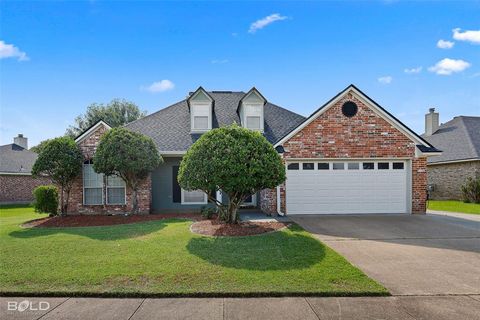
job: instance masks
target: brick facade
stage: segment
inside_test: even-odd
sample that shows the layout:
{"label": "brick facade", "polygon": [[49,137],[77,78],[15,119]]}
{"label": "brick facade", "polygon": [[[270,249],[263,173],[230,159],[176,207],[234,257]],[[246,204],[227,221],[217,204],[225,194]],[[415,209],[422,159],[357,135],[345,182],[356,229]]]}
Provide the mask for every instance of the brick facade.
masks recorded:
{"label": "brick facade", "polygon": [[[126,205],[83,205],[83,179],[81,174],[75,181],[71,191],[68,210],[69,214],[104,214],[126,212],[130,212],[132,208],[132,190],[127,187],[126,194]],[[84,156],[85,161],[92,159],[102,135],[109,129],[102,125],[78,143]],[[142,213],[150,213],[151,203],[151,179],[149,176],[141,185],[138,192],[138,199],[139,211]],[[104,187],[104,200],[106,197],[106,190]]]}
{"label": "brick facade", "polygon": [[[363,99],[350,92],[283,144],[284,150],[283,156],[284,160],[303,158],[310,159],[354,159],[362,158],[379,159],[384,158],[393,159],[397,158],[410,159],[412,164],[412,213],[425,213],[426,191],[426,158],[415,158],[416,145],[406,135],[393,126],[377,113],[367,106]],[[276,189],[262,191],[261,200],[264,200],[260,207],[266,212],[276,212],[276,199],[274,206],[272,198],[276,198]],[[346,101],[354,101],[358,107],[357,114],[350,118],[343,115],[341,108]],[[282,192],[282,209],[285,210],[285,192]]]}
{"label": "brick facade", "polygon": [[47,185],[51,184],[51,180],[47,177],[34,177],[30,175],[10,175],[0,175],[0,203],[6,204],[9,203],[23,203],[32,202],[34,199],[33,194],[33,190],[38,186],[43,185]]}
{"label": "brick facade", "polygon": [[461,189],[461,186],[465,184],[467,178],[470,177],[474,178],[480,176],[480,160],[476,161],[463,162],[440,164],[431,164],[427,166],[428,176],[428,184],[432,184],[434,186],[434,190],[430,194],[430,199],[435,200],[463,200]]}

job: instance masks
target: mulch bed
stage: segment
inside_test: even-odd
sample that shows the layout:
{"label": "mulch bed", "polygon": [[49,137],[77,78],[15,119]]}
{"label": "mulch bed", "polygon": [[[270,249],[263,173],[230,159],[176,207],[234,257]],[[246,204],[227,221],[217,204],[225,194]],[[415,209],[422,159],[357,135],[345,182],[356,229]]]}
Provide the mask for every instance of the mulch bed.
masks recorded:
{"label": "mulch bed", "polygon": [[275,221],[269,222],[241,222],[237,224],[227,224],[218,220],[201,220],[192,224],[191,231],[198,234],[210,236],[244,236],[257,235],[278,230],[288,226],[288,223],[284,223]]}
{"label": "mulch bed", "polygon": [[277,221],[267,222],[241,222],[237,224],[227,224],[214,218],[209,220],[204,218],[199,214],[191,213],[183,214],[173,213],[171,214],[127,215],[83,215],[61,216],[49,217],[28,221],[21,226],[26,227],[46,228],[69,227],[77,227],[104,226],[126,224],[175,218],[182,218],[196,221],[191,227],[191,231],[198,234],[210,236],[248,236],[261,234],[278,230],[288,226],[288,223],[276,222]]}
{"label": "mulch bed", "polygon": [[77,227],[98,226],[102,226],[137,223],[141,222],[175,218],[183,218],[193,220],[199,220],[203,218],[198,214],[177,214],[160,214],[138,215],[110,215],[112,216],[104,215],[86,215],[60,216],[50,217],[28,221],[21,226],[26,227],[39,227],[43,228],[60,227]]}

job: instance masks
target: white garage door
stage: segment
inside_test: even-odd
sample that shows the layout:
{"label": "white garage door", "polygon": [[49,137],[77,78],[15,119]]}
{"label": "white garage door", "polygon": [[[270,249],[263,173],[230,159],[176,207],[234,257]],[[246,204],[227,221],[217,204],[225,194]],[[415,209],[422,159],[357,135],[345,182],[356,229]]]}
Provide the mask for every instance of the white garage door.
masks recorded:
{"label": "white garage door", "polygon": [[371,213],[407,213],[407,187],[408,167],[406,161],[362,161],[305,162],[287,162],[286,200],[287,214],[348,214]]}

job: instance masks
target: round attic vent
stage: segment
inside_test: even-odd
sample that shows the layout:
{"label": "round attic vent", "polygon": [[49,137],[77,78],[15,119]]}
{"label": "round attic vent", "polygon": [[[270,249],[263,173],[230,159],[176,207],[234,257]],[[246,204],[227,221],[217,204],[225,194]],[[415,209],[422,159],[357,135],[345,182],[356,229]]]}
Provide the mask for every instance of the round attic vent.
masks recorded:
{"label": "round attic vent", "polygon": [[342,107],[342,113],[347,117],[352,117],[356,115],[358,110],[358,109],[357,105],[353,102],[352,101],[348,101],[344,103]]}

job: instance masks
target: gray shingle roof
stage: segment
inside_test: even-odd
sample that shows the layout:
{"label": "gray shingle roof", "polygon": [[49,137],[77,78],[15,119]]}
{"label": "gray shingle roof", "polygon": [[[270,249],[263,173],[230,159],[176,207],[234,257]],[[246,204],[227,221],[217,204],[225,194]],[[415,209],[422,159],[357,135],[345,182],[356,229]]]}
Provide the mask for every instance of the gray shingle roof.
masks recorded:
{"label": "gray shingle roof", "polygon": [[452,161],[470,159],[480,159],[480,117],[466,116],[458,116],[440,126],[438,130],[431,136],[427,136],[423,135],[424,139],[442,151],[442,155],[430,157],[428,159],[428,163],[432,163],[448,161]]}
{"label": "gray shingle roof", "polygon": [[25,174],[30,173],[33,166],[37,158],[37,153],[23,148],[16,144],[9,144],[7,145],[0,146],[0,173],[21,173]]}
{"label": "gray shingle roof", "polygon": [[[125,127],[131,130],[150,136],[154,141],[160,151],[185,151],[199,138],[200,134],[190,134],[190,115],[186,100],[181,101],[143,118],[127,124]],[[276,142],[286,134],[305,120],[305,117],[268,102],[264,107],[264,116],[265,120],[264,135],[271,144]],[[214,91],[208,92],[215,101],[213,119],[213,128],[231,124],[235,122],[240,124],[240,120],[237,109],[240,100],[246,94],[243,92],[221,92]]]}

